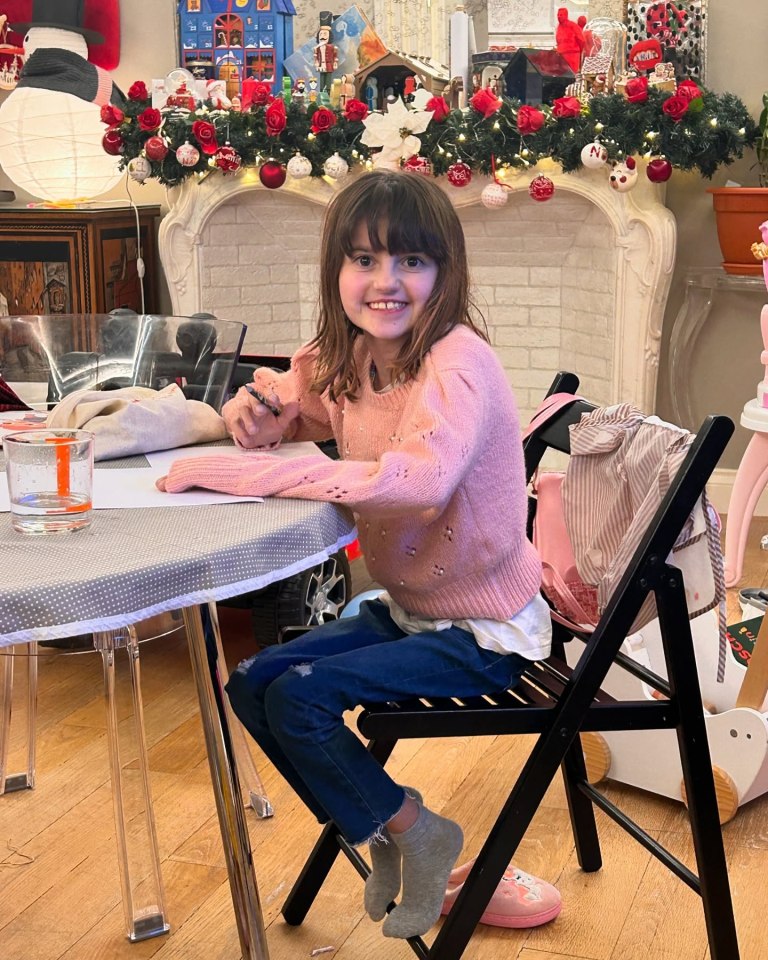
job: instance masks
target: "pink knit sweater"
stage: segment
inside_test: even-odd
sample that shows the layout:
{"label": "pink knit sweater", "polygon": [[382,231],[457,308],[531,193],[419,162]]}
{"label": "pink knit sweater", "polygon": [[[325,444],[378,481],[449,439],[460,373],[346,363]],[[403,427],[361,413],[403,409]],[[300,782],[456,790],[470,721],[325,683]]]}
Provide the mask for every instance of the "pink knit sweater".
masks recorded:
{"label": "pink knit sweater", "polygon": [[521,441],[516,405],[503,370],[492,349],[468,328],[460,325],[433,346],[415,379],[384,393],[374,393],[369,375],[371,359],[361,340],[356,346],[363,384],[359,399],[334,402],[309,391],[314,354],[305,346],[293,358],[291,371],[281,375],[265,369],[256,372],[255,383],[264,392],[276,391],[282,401],[299,400],[300,414],[290,439],[307,440],[336,439],[342,460],[333,461],[320,454],[288,459],[255,452],[243,458],[209,456],[174,462],[165,483],[171,493],[197,486],[238,495],[277,496],[329,501],[350,507],[356,516],[361,544],[369,572],[404,610],[423,617],[454,619],[485,618],[507,621],[539,591],[541,571],[538,555],[526,537],[527,502]]}

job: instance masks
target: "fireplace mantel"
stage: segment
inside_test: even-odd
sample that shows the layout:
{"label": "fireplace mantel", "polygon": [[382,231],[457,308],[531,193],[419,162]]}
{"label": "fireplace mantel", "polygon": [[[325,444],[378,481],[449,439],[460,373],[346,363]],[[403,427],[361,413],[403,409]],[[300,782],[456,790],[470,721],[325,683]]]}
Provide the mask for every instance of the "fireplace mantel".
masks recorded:
{"label": "fireplace mantel", "polygon": [[[555,198],[538,205],[526,195],[531,175],[514,172],[505,181],[510,188],[509,202],[500,210],[486,210],[480,203],[480,194],[488,179],[476,177],[463,189],[439,181],[464,219],[473,270],[497,311],[511,327],[491,340],[512,350],[524,336],[525,316],[515,316],[515,290],[522,291],[527,281],[507,279],[504,272],[519,273],[518,263],[525,263],[531,275],[548,270],[561,288],[552,316],[570,314],[572,333],[611,337],[604,359],[607,380],[601,401],[631,400],[646,411],[654,410],[662,321],[674,265],[676,241],[676,221],[663,202],[663,186],[651,184],[641,168],[635,189],[622,194],[610,189],[606,170],[587,170],[565,175],[556,165],[539,165],[536,172],[548,175],[556,186]],[[187,315],[207,309],[226,317],[232,314],[218,305],[222,298],[206,294],[211,282],[205,241],[224,208],[223,224],[241,223],[243,205],[270,204],[270,229],[280,231],[280,204],[285,203],[287,214],[295,220],[302,201],[315,207],[324,206],[341,186],[322,179],[288,180],[278,192],[264,189],[253,170],[231,177],[213,173],[200,183],[191,179],[169,192],[170,209],[160,226],[159,247],[175,314]],[[589,296],[592,269],[612,261],[612,303],[594,326],[581,306]],[[594,209],[582,234],[582,252],[576,265],[569,264],[572,244],[561,242],[579,208],[584,222],[584,200]],[[546,348],[554,339],[542,307],[533,307],[531,315],[541,328],[541,336],[532,331],[526,348],[533,357],[539,342]],[[250,320],[270,295],[268,285],[250,306],[245,293],[236,307]],[[578,358],[569,363],[568,337],[563,337],[554,367],[572,367],[580,373]],[[231,231],[232,261],[238,263],[238,246],[248,238],[247,224]],[[543,376],[522,377],[534,394],[545,381]],[[518,251],[505,256],[502,246],[514,236]],[[514,208],[516,217],[505,231],[505,211]],[[542,249],[542,268],[537,271],[535,250]],[[595,250],[590,254],[588,235],[594,238]],[[519,374],[509,371],[512,382],[520,382]],[[506,284],[503,296],[493,284]],[[537,281],[546,290],[546,274]],[[504,365],[519,369],[517,359]],[[236,282],[246,291],[242,274]],[[568,205],[568,196],[582,202]],[[562,256],[551,253],[560,244]],[[306,305],[300,315],[308,321]],[[550,250],[545,237],[553,237]],[[240,275],[246,265],[240,258]],[[302,277],[308,269],[296,268]],[[223,262],[219,247],[217,263]]]}

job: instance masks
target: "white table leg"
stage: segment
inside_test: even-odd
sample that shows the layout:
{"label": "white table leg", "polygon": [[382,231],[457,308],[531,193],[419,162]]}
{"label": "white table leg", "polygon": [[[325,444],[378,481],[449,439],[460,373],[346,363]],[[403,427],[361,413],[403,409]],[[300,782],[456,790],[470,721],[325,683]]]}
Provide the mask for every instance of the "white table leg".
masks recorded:
{"label": "white table leg", "polygon": [[[139,646],[135,629],[131,627],[122,630],[93,633],[94,646],[102,655],[112,789],[123,907],[128,940],[139,941],[167,933],[170,928],[166,917],[165,900],[150,787],[140,679]],[[118,650],[124,646],[127,655],[131,680],[133,715],[129,722],[130,740],[124,738],[126,758],[121,757],[120,735],[115,692],[115,660]],[[125,770],[135,758],[138,769]]]}
{"label": "white table leg", "polygon": [[[35,787],[37,696],[38,662],[38,644],[33,641],[27,644],[4,649],[0,658],[0,795]],[[23,666],[26,670],[26,697],[27,701],[26,720],[27,731],[26,748],[27,756],[26,771],[15,774],[8,773],[8,757],[10,742],[14,677],[17,668]]]}
{"label": "white table leg", "polygon": [[222,670],[214,636],[207,644],[200,609],[194,605],[183,610],[194,676],[197,688],[216,805],[222,837],[243,960],[268,960],[268,951],[257,885],[253,870],[251,851],[228,723],[222,679]]}
{"label": "white table leg", "polygon": [[[241,774],[248,799],[246,806],[250,806],[259,818],[273,817],[274,811],[252,757],[242,725],[234,714],[225,694],[225,708],[238,770]],[[224,655],[216,605],[212,603],[209,607],[211,619],[211,626],[214,634],[221,672],[227,678],[230,672]]]}

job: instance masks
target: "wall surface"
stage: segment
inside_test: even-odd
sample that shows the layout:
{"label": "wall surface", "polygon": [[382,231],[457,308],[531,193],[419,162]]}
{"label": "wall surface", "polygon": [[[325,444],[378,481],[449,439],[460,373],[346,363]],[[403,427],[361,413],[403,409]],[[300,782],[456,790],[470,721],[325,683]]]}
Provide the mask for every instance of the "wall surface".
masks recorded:
{"label": "wall surface", "polygon": [[[725,412],[737,419],[743,403],[753,395],[757,381],[761,379],[759,317],[726,302],[716,306],[708,320],[692,356],[690,389],[694,420],[711,411]],[[718,92],[730,91],[740,96],[756,117],[763,91],[768,88],[763,68],[768,40],[768,3],[764,0],[709,0],[707,86]],[[720,260],[710,199],[705,189],[709,184],[695,176],[675,172],[668,186],[667,202],[677,218],[679,234],[678,259],[666,315],[657,407],[662,416],[672,416],[667,358],[669,331],[683,299],[685,277],[690,269],[718,266]],[[124,0],[121,16],[122,40],[121,62],[114,75],[119,85],[126,89],[134,80],[164,76],[176,63],[174,26],[175,0]],[[327,6],[324,0],[300,0],[296,34],[297,43],[303,42],[316,20],[315,11]],[[712,185],[722,185],[729,177],[748,185],[755,184],[755,171],[746,160],[716,174]],[[138,202],[165,202],[164,191],[155,184],[131,187]],[[740,428],[726,455],[725,465],[736,466],[749,434]],[[109,197],[124,198],[127,192],[123,182]],[[482,46],[484,17],[478,16],[478,44]],[[595,0],[595,12],[604,13],[605,0]],[[361,0],[360,6],[370,14],[373,0]],[[0,187],[12,186],[0,175]],[[502,272],[506,264],[498,263],[495,269]],[[482,0],[471,4],[483,8]],[[19,197],[19,204],[30,198]],[[515,268],[510,256],[509,269]]]}

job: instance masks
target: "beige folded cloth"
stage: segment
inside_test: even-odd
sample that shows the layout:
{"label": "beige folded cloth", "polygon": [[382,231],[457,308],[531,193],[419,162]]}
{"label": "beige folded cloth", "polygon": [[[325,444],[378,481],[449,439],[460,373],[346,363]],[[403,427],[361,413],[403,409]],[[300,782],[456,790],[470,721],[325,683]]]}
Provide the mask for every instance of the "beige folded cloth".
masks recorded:
{"label": "beige folded cloth", "polygon": [[172,384],[159,391],[144,387],[129,387],[108,391],[85,389],[68,394],[47,416],[47,426],[51,428],[84,429],[95,434],[95,460],[103,460],[223,439],[228,435],[222,419],[207,403],[187,399],[178,385]]}

